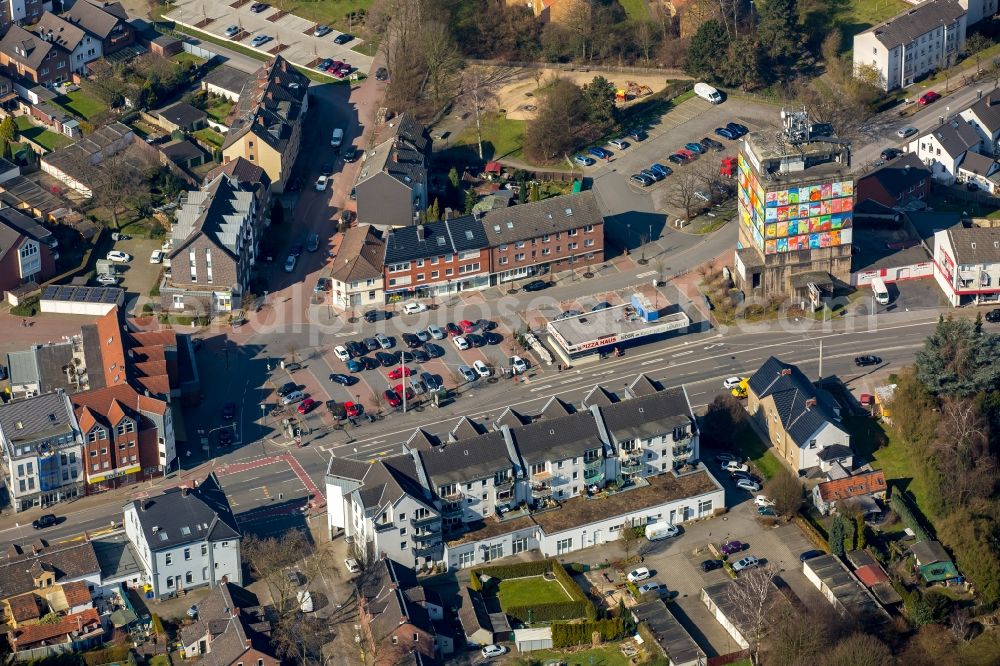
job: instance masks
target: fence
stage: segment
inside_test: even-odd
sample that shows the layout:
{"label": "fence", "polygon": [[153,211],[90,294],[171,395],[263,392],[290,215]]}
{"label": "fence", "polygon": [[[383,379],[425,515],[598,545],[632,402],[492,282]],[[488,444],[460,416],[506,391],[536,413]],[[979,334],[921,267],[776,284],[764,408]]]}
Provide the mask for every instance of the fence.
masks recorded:
{"label": "fence", "polygon": [[210,60],[220,55],[199,45],[189,43],[188,41],[182,41],[182,47],[183,51],[204,59]]}
{"label": "fence", "polygon": [[467,63],[485,66],[510,68],[515,67],[534,69],[553,69],[570,72],[576,71],[581,72],[609,72],[661,76],[673,78],[693,79],[681,69],[669,68],[622,66],[607,65],[599,63],[587,64],[533,62],[467,59]]}
{"label": "fence", "polygon": [[942,196],[956,199],[964,203],[968,203],[987,208],[993,208],[1000,207],[1000,199],[983,190],[969,191],[962,184],[946,185],[936,182],[932,180],[932,193],[936,196]]}

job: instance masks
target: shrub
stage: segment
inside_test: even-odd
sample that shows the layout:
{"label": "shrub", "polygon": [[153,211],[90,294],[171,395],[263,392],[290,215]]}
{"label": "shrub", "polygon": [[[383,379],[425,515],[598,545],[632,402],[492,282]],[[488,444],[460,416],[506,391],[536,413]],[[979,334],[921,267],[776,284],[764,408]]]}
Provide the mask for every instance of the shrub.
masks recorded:
{"label": "shrub", "polygon": [[912,530],[918,540],[929,540],[933,538],[930,535],[924,528],[916,513],[908,499],[903,492],[897,491],[892,493],[890,500],[890,506],[896,513],[906,526]]}
{"label": "shrub", "polygon": [[159,282],[155,282],[153,286],[149,290],[148,294],[150,298],[159,298],[160,294]]}
{"label": "shrub", "polygon": [[626,618],[616,618],[580,623],[570,623],[558,622],[551,625],[553,647],[557,649],[581,645],[589,645],[592,639],[592,635],[595,631],[599,633],[602,642],[607,642],[619,640],[630,634],[633,628]]}
{"label": "shrub", "polygon": [[98,666],[115,663],[120,664],[127,661],[130,650],[127,645],[122,644],[109,647],[102,649],[85,652],[82,656],[84,661],[87,666]]}
{"label": "shrub", "polygon": [[503,609],[506,614],[526,622],[530,619],[535,622],[571,619],[583,617],[592,620],[596,617],[596,610],[593,603],[589,600],[562,565],[555,558],[537,561],[478,568],[470,570],[470,588],[483,593],[483,584],[479,577],[485,575],[499,581],[508,579],[542,575],[551,572],[571,597],[571,601],[539,605],[507,607]]}
{"label": "shrub", "polygon": [[23,317],[28,317],[35,316],[39,310],[39,297],[32,297],[15,306],[10,309],[10,313],[13,315]]}
{"label": "shrub", "polygon": [[142,312],[146,314],[152,313],[154,308],[153,309],[153,304],[148,302],[143,304],[142,308]]}

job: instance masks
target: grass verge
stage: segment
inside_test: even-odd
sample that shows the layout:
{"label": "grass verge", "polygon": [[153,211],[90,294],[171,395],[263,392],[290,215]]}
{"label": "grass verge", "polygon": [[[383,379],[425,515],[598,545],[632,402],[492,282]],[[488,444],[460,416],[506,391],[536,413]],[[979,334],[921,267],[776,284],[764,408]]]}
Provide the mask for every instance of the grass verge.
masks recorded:
{"label": "grass verge", "polygon": [[49,151],[54,151],[58,149],[74,143],[74,141],[64,135],[33,125],[29,119],[25,116],[18,116],[15,121],[17,126],[19,136],[31,140]]}
{"label": "grass verge", "polygon": [[107,111],[108,107],[103,101],[81,90],[77,90],[57,97],[53,100],[54,103],[85,120],[90,120],[99,114]]}
{"label": "grass verge", "polygon": [[579,651],[565,652],[554,650],[534,650],[529,655],[516,659],[511,663],[520,665],[527,664],[564,663],[570,666],[629,666],[631,661],[623,655],[617,645],[609,645],[605,647]]}

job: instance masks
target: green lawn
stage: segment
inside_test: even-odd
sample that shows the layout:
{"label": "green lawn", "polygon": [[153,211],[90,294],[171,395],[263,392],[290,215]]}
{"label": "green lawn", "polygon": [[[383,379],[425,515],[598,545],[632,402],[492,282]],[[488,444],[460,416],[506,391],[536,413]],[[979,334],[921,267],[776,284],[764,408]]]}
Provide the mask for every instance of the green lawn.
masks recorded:
{"label": "green lawn", "polygon": [[103,101],[81,90],[77,90],[57,97],[52,101],[56,104],[85,120],[89,120],[101,113],[107,111],[108,107]]}
{"label": "green lawn", "polygon": [[782,462],[774,455],[769,446],[758,437],[756,433],[748,424],[737,430],[734,437],[734,450],[747,457],[759,470],[766,480],[772,478],[782,466]]}
{"label": "green lawn", "polygon": [[40,145],[48,151],[53,151],[74,143],[74,141],[68,137],[45,129],[41,127],[34,126],[26,116],[18,116],[15,121],[17,126],[19,135],[32,141]]}
{"label": "green lawn", "polygon": [[498,596],[500,600],[501,608],[510,608],[534,603],[540,605],[563,602],[572,601],[572,597],[567,594],[557,580],[546,580],[541,576],[533,576],[523,578],[504,580],[499,583]]}
{"label": "green lawn", "polygon": [[[512,120],[499,113],[482,118],[483,157],[486,161],[506,157],[520,157],[526,129],[526,121]],[[455,161],[478,160],[477,135],[474,121],[457,135],[444,140],[435,140],[437,147],[444,147],[443,156],[446,160]]]}
{"label": "green lawn", "polygon": [[210,128],[203,128],[192,133],[192,135],[210,144],[221,148],[224,141],[224,136],[218,132]]}
{"label": "green lawn", "polygon": [[205,110],[208,115],[214,120],[220,123],[225,123],[228,115],[234,104],[233,101],[223,97],[217,97],[211,99]]}
{"label": "green lawn", "polygon": [[357,29],[357,23],[352,23],[347,19],[349,12],[367,11],[372,4],[373,0],[286,0],[282,5],[285,10],[298,16],[322,23],[346,32]]}
{"label": "green lawn", "polygon": [[181,51],[170,58],[171,61],[180,64],[188,63],[189,62],[197,66],[205,62],[205,59],[191,53]]}
{"label": "green lawn", "polygon": [[903,11],[912,6],[903,0],[851,0],[849,11],[845,13],[845,17],[853,24],[867,24],[866,28],[881,22]]}
{"label": "green lawn", "polygon": [[553,650],[542,650],[532,651],[529,656],[514,662],[516,664],[530,663],[535,664],[543,664],[551,660],[561,660],[569,666],[629,666],[630,662],[614,644],[603,648],[568,652]]}
{"label": "green lawn", "polygon": [[646,0],[617,0],[623,8],[630,19],[641,21],[650,19],[649,7]]}

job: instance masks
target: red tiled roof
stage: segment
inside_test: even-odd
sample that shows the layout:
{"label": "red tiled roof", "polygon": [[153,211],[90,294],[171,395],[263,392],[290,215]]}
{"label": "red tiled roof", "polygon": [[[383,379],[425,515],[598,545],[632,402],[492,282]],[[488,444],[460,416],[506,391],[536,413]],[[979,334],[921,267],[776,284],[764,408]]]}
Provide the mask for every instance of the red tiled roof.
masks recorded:
{"label": "red tiled roof", "polygon": [[54,624],[37,624],[16,629],[10,636],[11,643],[18,649],[23,649],[44,641],[52,643],[53,639],[61,638],[82,629],[84,633],[100,628],[100,620],[96,609],[88,609],[79,613],[67,615]]}
{"label": "red tiled roof", "polygon": [[125,350],[122,339],[119,308],[115,306],[105,315],[99,318],[96,323],[100,345],[100,354],[102,358],[106,387],[126,383],[125,358]]}
{"label": "red tiled roof", "polygon": [[878,565],[865,565],[855,570],[856,575],[866,587],[872,587],[877,584],[889,582],[889,577]]}
{"label": "red tiled roof", "polygon": [[128,384],[124,384],[74,394],[70,396],[77,418],[83,423],[86,410],[92,410],[96,414],[104,416],[110,424],[116,424],[121,417],[122,406],[135,411],[145,411],[162,414],[166,411],[166,403],[161,400],[143,395]]}
{"label": "red tiled roof", "polygon": [[7,602],[10,608],[10,612],[15,622],[21,622],[42,617],[42,610],[40,606],[39,599],[34,593],[27,593],[9,598]]}
{"label": "red tiled roof", "polygon": [[92,603],[92,596],[85,581],[72,581],[62,585],[62,589],[68,605],[71,608]]}
{"label": "red tiled roof", "polygon": [[151,377],[137,377],[136,381],[144,390],[148,390],[151,394],[158,395],[165,395],[169,393],[170,389],[169,378],[165,375]]}
{"label": "red tiled roof", "polygon": [[821,498],[824,502],[833,502],[854,497],[886,491],[886,483],[884,474],[882,470],[875,471],[859,474],[840,479],[825,482],[818,485]]}

